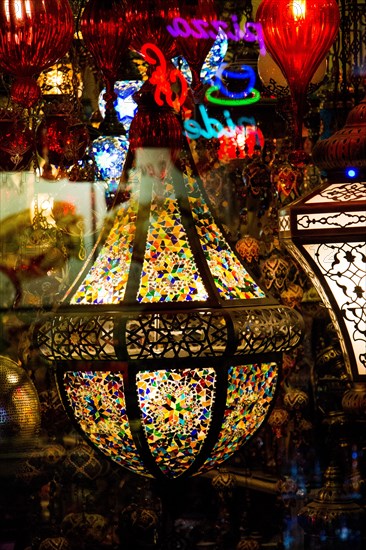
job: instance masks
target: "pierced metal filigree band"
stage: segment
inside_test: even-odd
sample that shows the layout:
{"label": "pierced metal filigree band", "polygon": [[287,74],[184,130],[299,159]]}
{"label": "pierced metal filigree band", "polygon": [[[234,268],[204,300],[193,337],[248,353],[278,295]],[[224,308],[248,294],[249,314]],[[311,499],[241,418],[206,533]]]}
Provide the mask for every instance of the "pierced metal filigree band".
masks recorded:
{"label": "pierced metal filigree band", "polygon": [[204,311],[145,313],[138,314],[115,312],[97,316],[92,313],[75,314],[71,313],[55,315],[40,326],[37,331],[37,344],[44,355],[53,360],[114,360],[127,361],[134,360],[211,357],[220,357],[234,354],[238,356],[245,355],[282,352],[290,349],[300,343],[303,326],[303,320],[297,312],[281,306],[269,306],[265,308],[245,308]]}
{"label": "pierced metal filigree band", "polygon": [[348,182],[343,184],[335,184],[329,186],[318,194],[319,199],[325,199],[336,202],[340,201],[343,202],[351,201],[364,200],[366,189],[366,182],[356,182],[350,183]]}
{"label": "pierced metal filigree band", "polygon": [[362,225],[366,223],[366,213],[358,212],[351,213],[345,212],[337,212],[332,215],[318,214],[312,214],[310,215],[306,214],[297,216],[298,230],[305,229],[339,228],[340,229],[355,227],[362,227]]}

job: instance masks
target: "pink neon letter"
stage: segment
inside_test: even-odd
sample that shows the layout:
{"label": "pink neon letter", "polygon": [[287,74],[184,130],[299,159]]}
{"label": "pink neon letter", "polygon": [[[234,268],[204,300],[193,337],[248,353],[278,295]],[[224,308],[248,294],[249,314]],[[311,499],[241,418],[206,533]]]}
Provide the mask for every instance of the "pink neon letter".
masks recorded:
{"label": "pink neon letter", "polygon": [[228,25],[225,21],[219,20],[215,21],[212,21],[210,22],[212,27],[216,30],[216,33],[212,32],[214,31],[209,31],[209,36],[214,39],[216,39],[219,32],[220,28],[223,30],[228,27]]}
{"label": "pink neon letter", "polygon": [[245,33],[242,39],[249,41],[258,41],[260,52],[261,55],[265,55],[266,51],[262,29],[261,23],[251,22],[246,22],[245,27]]}
{"label": "pink neon letter", "polygon": [[198,32],[194,32],[191,28],[192,37],[206,39],[210,36],[209,35],[203,28],[203,26],[208,27],[209,25],[210,24],[206,21],[201,19],[192,19],[191,21],[191,25],[192,25],[196,28]]}
{"label": "pink neon letter", "polygon": [[[168,25],[167,28],[168,32],[174,37],[180,36],[182,37],[186,37],[190,36],[191,32],[192,32],[187,21],[180,17],[177,17],[172,20],[172,25],[174,26]],[[181,24],[183,28],[183,29],[179,28],[179,24]]]}

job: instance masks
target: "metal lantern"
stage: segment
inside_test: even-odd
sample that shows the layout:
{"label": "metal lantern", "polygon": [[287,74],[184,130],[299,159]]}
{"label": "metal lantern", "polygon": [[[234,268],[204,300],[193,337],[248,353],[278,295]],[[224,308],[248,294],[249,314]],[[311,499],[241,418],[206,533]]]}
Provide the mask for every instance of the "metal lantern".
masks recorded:
{"label": "metal lantern", "polygon": [[318,167],[327,170],[328,182],[290,205],[280,213],[280,235],[289,250],[303,266],[328,309],[333,323],[337,331],[350,378],[356,382],[366,379],[366,218],[366,184],[365,179],[366,157],[366,98],[349,113],[345,126],[328,139],[321,141],[314,147],[313,158]]}

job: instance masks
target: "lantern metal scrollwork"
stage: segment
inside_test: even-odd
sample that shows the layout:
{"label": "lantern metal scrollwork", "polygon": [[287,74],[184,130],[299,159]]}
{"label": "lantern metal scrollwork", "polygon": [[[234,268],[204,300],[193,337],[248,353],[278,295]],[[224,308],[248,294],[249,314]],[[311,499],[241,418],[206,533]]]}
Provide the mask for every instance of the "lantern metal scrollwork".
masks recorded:
{"label": "lantern metal scrollwork", "polygon": [[328,182],[290,205],[280,213],[280,235],[291,253],[297,258],[311,278],[329,312],[338,334],[349,376],[354,382],[366,379],[366,218],[366,188],[365,177],[366,125],[365,121],[366,98],[349,113],[345,126],[329,138],[317,143],[313,151],[313,158],[318,167],[327,170]]}

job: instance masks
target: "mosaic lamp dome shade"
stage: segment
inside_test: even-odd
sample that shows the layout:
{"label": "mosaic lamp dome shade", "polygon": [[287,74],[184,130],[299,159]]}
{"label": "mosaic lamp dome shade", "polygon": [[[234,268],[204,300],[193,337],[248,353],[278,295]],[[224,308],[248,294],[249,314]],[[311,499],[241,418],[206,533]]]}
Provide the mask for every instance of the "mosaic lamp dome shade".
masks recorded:
{"label": "mosaic lamp dome shade", "polygon": [[[151,105],[146,109],[140,106],[130,129],[130,153],[127,158],[123,176],[132,188],[131,200],[115,207],[114,224],[105,242],[91,258],[61,304],[37,330],[37,343],[43,354],[56,363],[60,390],[67,408],[88,440],[112,460],[137,473],[161,479],[174,480],[201,473],[223,462],[257,431],[269,412],[276,388],[281,354],[299,344],[302,334],[302,318],[294,311],[267,297],[226,241],[224,231],[215,220],[194,164],[187,141],[182,139],[182,127],[172,112]],[[145,128],[142,140],[140,129]]]}

